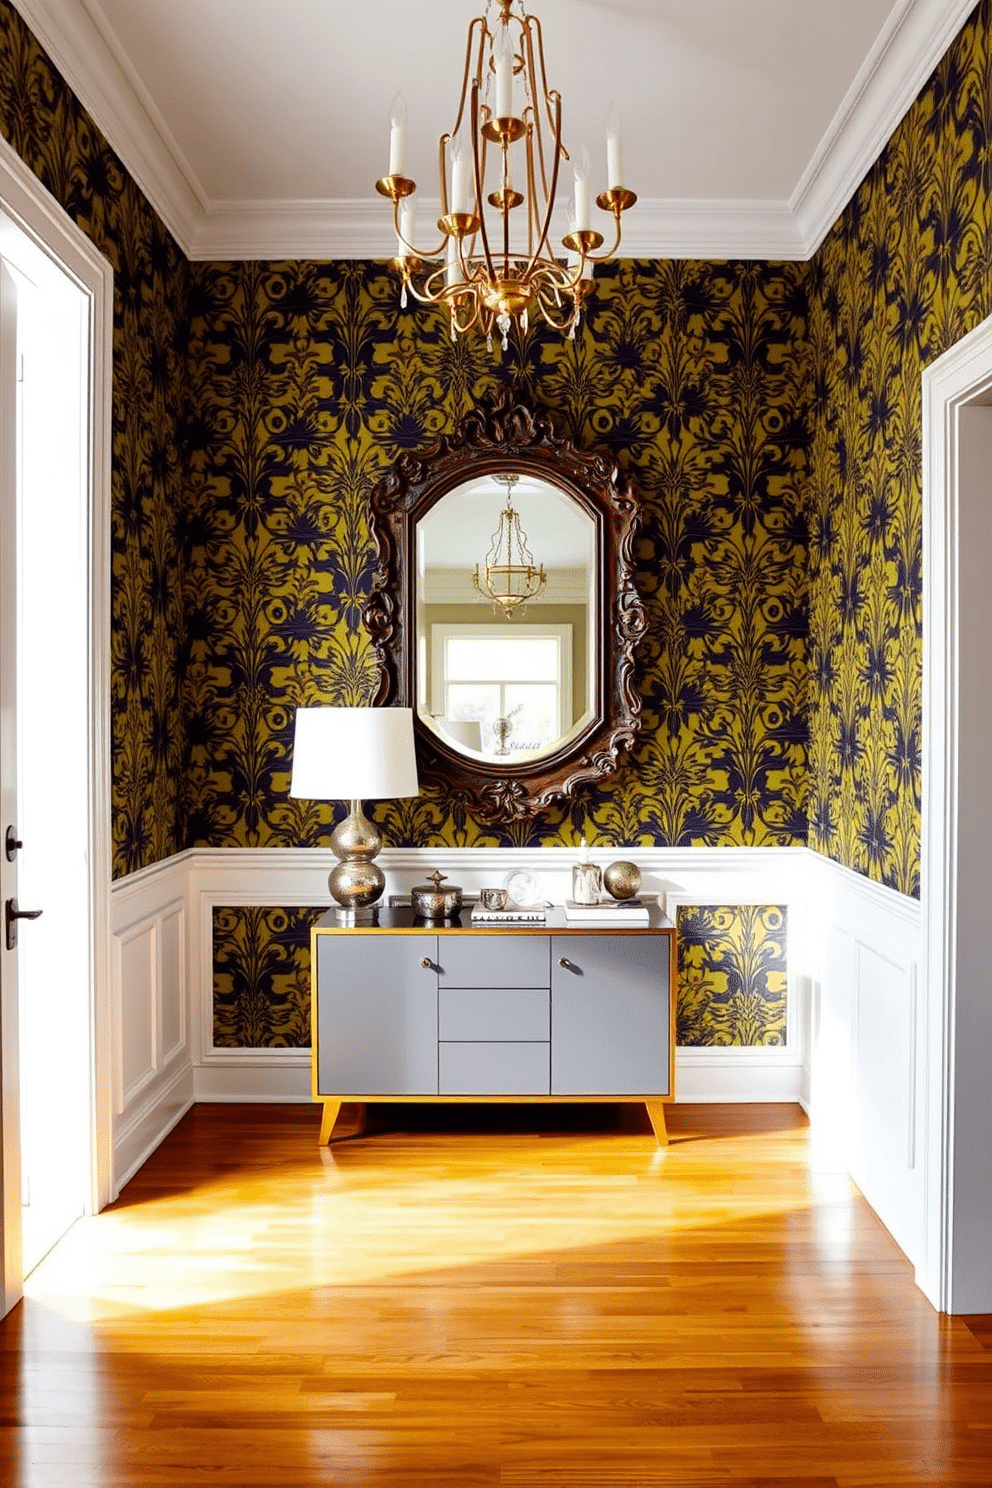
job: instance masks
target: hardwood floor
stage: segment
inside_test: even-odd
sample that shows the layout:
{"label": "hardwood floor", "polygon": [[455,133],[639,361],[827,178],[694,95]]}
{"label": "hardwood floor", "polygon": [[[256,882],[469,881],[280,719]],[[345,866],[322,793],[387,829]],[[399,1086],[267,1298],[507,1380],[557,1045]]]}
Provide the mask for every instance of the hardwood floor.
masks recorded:
{"label": "hardwood floor", "polygon": [[670,1147],[660,1151],[638,1109],[406,1108],[371,1111],[369,1132],[318,1147],[318,1107],[199,1107],[192,1111],[105,1214],[80,1223],[30,1279],[28,1298],[0,1327],[0,1480],[6,1488],[107,1488],[119,1485],[219,1488],[401,1488],[428,1483],[444,1488],[654,1488],[659,1484],[848,1488],[992,1483],[992,1319],[940,1319],[914,1287],[909,1265],[846,1179],[808,1172],[805,1121],[797,1107],[673,1107]]}

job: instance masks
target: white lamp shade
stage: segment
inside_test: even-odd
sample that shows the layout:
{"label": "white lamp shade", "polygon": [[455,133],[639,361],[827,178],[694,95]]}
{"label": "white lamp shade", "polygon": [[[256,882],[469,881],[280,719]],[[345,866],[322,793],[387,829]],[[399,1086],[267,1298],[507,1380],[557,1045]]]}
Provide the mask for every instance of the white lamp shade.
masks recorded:
{"label": "white lamp shade", "polygon": [[414,742],[412,709],[406,708],[338,707],[299,707],[296,713],[292,777],[290,796],[321,800],[354,800],[404,798],[420,795]]}

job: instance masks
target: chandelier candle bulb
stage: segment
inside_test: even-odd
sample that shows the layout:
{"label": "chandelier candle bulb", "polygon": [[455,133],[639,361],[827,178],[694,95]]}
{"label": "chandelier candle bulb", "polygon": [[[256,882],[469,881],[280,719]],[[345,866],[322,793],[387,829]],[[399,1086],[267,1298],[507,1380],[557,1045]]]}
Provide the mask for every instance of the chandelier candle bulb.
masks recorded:
{"label": "chandelier candle bulb", "polygon": [[393,101],[391,112],[389,159],[389,176],[403,177],[405,173],[406,155],[406,106],[401,94],[397,93]]}
{"label": "chandelier candle bulb", "polygon": [[452,185],[451,196],[451,214],[456,215],[466,215],[472,211],[471,183],[471,174],[472,162],[469,152],[465,149],[462,137],[458,135],[451,142],[450,152]]}
{"label": "chandelier candle bulb", "polygon": [[620,117],[615,105],[611,108],[607,121],[607,185],[610,190],[623,186],[623,179],[620,132]]}
{"label": "chandelier candle bulb", "polygon": [[590,213],[589,178],[590,162],[588,152],[584,146],[579,152],[574,167],[575,228],[578,233],[588,231],[590,227]]}
{"label": "chandelier candle bulb", "polygon": [[514,62],[513,47],[509,26],[502,23],[494,49],[494,59],[496,83],[495,96],[495,114],[498,119],[513,118],[513,68]]}
{"label": "chandelier candle bulb", "polygon": [[410,246],[413,242],[415,237],[415,225],[416,205],[414,197],[407,197],[402,200],[399,209],[399,229],[397,235],[397,258],[404,259],[409,257],[412,250]]}

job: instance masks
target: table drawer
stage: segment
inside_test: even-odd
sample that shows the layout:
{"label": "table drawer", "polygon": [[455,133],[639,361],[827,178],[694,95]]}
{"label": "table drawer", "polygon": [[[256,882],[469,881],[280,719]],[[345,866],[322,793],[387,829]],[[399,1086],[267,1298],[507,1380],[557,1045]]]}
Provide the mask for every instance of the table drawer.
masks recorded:
{"label": "table drawer", "polygon": [[544,934],[518,934],[502,931],[494,934],[446,934],[438,936],[439,985],[474,988],[511,987],[550,988],[550,938]]}
{"label": "table drawer", "polygon": [[545,1042],[440,1042],[439,1047],[439,1094],[454,1095],[548,1095],[550,1091],[550,1044]]}
{"label": "table drawer", "polygon": [[462,988],[440,987],[438,1009],[439,1040],[447,1041],[548,1041],[550,1037],[550,994],[547,990],[530,988]]}

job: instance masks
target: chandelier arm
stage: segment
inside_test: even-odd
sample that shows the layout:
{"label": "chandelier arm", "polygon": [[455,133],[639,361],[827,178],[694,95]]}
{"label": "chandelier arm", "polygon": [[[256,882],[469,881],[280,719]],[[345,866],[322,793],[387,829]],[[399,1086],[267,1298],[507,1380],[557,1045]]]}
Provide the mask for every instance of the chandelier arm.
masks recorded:
{"label": "chandelier arm", "polygon": [[538,227],[536,178],[534,167],[534,155],[533,138],[534,128],[533,121],[529,121],[527,126],[525,162],[527,189],[527,257],[533,256]]}
{"label": "chandelier arm", "polygon": [[440,270],[434,269],[426,278],[419,289],[411,274],[405,276],[406,287],[414,299],[425,305],[436,305],[442,297],[439,292],[431,290],[430,285],[431,281],[439,273],[444,274],[443,265]]}
{"label": "chandelier arm", "polygon": [[457,115],[454,126],[450,133],[449,138],[457,134],[463,119],[466,101],[469,93],[472,68],[473,33],[479,28],[479,48],[473,81],[481,84],[484,51],[486,36],[493,40],[484,16],[473,18],[470,25],[467,42],[462,87]]}
{"label": "chandelier arm", "polygon": [[[474,327],[479,317],[479,303],[476,295],[470,292],[465,293],[462,287],[458,285],[457,290],[462,292],[449,293],[445,292],[439,298],[448,306],[453,328],[459,334],[465,334]],[[463,322],[458,319],[458,310],[461,303],[468,303],[471,309],[471,313],[468,319]]]}
{"label": "chandelier arm", "polygon": [[607,252],[600,254],[594,254],[590,252],[584,255],[585,260],[592,263],[605,263],[614,258],[620,245],[622,234],[619,210],[613,213],[615,226],[615,239],[612,248]]}
{"label": "chandelier arm", "polygon": [[[561,101],[560,96],[555,90],[550,96],[554,98],[556,106],[555,135],[555,151],[552,169],[551,188],[547,198],[547,205],[542,230],[536,246],[530,258],[525,274],[529,278],[540,257],[542,250],[548,248],[548,238],[555,201],[561,156]],[[549,249],[547,257],[552,257]]]}
{"label": "chandelier arm", "polygon": [[483,184],[484,162],[480,160],[479,140],[480,136],[479,123],[479,80],[475,79],[472,85],[471,100],[472,122],[472,141],[475,189],[479,221],[479,228],[484,256],[489,275],[493,277],[495,273],[490,247],[483,203]]}
{"label": "chandelier arm", "polygon": [[[577,301],[572,310],[563,320],[556,319],[552,314],[543,294],[539,293],[536,297],[538,307],[546,323],[553,329],[563,332],[568,330],[580,312],[580,307]],[[556,302],[560,305],[560,301]]]}
{"label": "chandelier arm", "polygon": [[[547,76],[543,42],[543,29],[540,20],[537,16],[528,16],[528,31],[532,30],[537,38],[537,49],[540,62],[540,76],[541,86],[545,96],[545,100],[548,105],[548,122],[554,129],[554,120],[550,106],[550,101],[554,90],[547,89]],[[533,41],[531,40],[531,48],[533,51]]]}
{"label": "chandelier arm", "polygon": [[439,139],[439,174],[441,217],[442,221],[449,213],[449,203],[447,185],[447,171],[446,146],[451,138],[450,133],[444,132]]}
{"label": "chandelier arm", "polygon": [[[407,239],[400,229],[400,204],[397,200],[394,204],[394,231],[397,238],[410,252],[416,258],[423,260],[428,260],[436,258],[443,254],[446,241],[446,237],[442,237],[439,246],[431,252],[423,252]],[[401,258],[397,259],[401,266],[405,261]]]}
{"label": "chandelier arm", "polygon": [[[539,82],[544,95],[543,105],[547,106],[548,98],[546,75],[544,71],[543,44],[539,35],[539,45],[541,61],[541,72],[539,78],[535,63],[533,40],[530,23],[537,18],[527,16],[526,23],[521,23],[522,45],[526,43],[526,57],[524,65],[525,76],[529,77],[531,84],[531,104],[533,112],[533,128],[537,138],[537,151],[543,194],[548,197],[548,186],[540,105],[536,95]],[[554,125],[549,112],[549,124],[554,134]],[[557,144],[560,148],[560,130]],[[540,32],[540,22],[536,23]]]}

